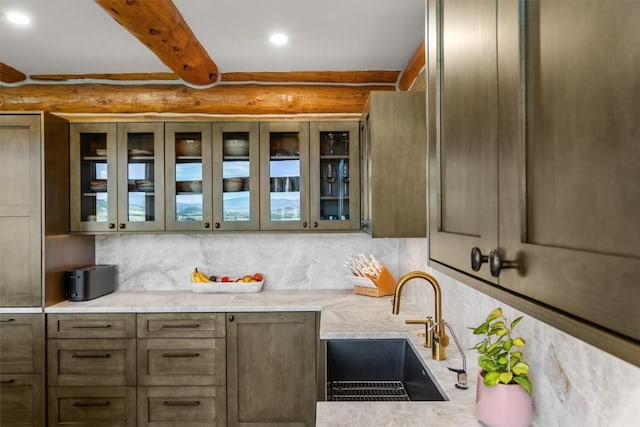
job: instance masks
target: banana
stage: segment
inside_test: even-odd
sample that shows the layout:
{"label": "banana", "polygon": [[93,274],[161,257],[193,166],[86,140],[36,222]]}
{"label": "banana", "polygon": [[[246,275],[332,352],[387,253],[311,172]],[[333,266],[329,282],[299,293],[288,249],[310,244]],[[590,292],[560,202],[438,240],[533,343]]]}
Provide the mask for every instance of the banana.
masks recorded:
{"label": "banana", "polygon": [[210,281],[207,276],[200,272],[198,272],[198,275],[203,283],[205,283],[210,282]]}
{"label": "banana", "polygon": [[191,281],[197,283],[202,283],[203,281],[201,274],[202,273],[199,273],[197,268],[195,268],[191,275]]}
{"label": "banana", "polygon": [[195,268],[191,276],[192,282],[201,283],[205,283],[210,282],[210,281],[207,276],[206,277],[203,273],[199,272],[197,268]]}

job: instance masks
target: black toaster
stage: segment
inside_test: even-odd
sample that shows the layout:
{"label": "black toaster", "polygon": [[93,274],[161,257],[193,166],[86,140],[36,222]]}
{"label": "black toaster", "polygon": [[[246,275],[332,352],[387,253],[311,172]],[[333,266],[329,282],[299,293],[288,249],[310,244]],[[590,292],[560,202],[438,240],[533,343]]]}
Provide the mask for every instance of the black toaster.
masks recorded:
{"label": "black toaster", "polygon": [[70,301],[87,301],[113,292],[116,288],[115,269],[115,265],[93,265],[82,267],[65,273],[65,297]]}

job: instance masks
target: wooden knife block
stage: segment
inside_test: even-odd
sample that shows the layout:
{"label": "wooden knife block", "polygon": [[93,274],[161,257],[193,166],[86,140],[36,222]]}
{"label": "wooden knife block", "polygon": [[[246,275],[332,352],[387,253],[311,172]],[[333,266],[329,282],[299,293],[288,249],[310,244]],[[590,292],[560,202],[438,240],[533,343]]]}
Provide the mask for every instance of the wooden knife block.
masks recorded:
{"label": "wooden knife block", "polygon": [[378,278],[376,279],[369,277],[369,278],[376,286],[376,288],[371,288],[363,286],[354,285],[354,290],[356,294],[378,297],[393,295],[395,291],[396,281],[386,267],[383,267]]}

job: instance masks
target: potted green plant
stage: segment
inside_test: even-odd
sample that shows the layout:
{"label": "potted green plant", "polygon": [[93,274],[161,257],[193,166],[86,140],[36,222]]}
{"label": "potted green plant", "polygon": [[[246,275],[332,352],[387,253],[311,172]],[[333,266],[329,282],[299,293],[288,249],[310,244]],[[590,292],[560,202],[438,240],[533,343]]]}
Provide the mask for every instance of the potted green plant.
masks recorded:
{"label": "potted green plant", "polygon": [[482,336],[481,340],[473,347],[479,354],[477,361],[481,370],[478,375],[476,403],[479,417],[484,424],[491,427],[525,427],[530,425],[533,417],[533,411],[531,399],[532,385],[529,376],[529,365],[523,358],[522,348],[527,344],[524,338],[513,334],[515,326],[523,319],[522,315],[509,323],[501,308],[496,308],[487,317],[481,325],[472,328],[474,335]]}

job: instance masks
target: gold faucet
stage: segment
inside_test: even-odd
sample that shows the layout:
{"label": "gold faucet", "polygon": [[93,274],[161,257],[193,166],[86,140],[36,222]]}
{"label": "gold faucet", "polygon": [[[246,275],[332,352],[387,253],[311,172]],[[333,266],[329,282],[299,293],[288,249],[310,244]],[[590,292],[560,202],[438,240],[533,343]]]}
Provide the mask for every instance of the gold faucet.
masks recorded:
{"label": "gold faucet", "polygon": [[406,283],[412,279],[417,278],[423,279],[430,283],[435,293],[435,322],[430,316],[425,320],[407,320],[406,324],[417,324],[415,323],[425,324],[425,340],[424,347],[432,347],[432,358],[435,360],[442,360],[446,359],[445,348],[449,343],[449,339],[445,332],[441,311],[441,289],[436,279],[428,273],[419,271],[414,271],[405,274],[399,279],[395,289],[393,303],[393,314],[399,314],[400,308],[401,293]]}

